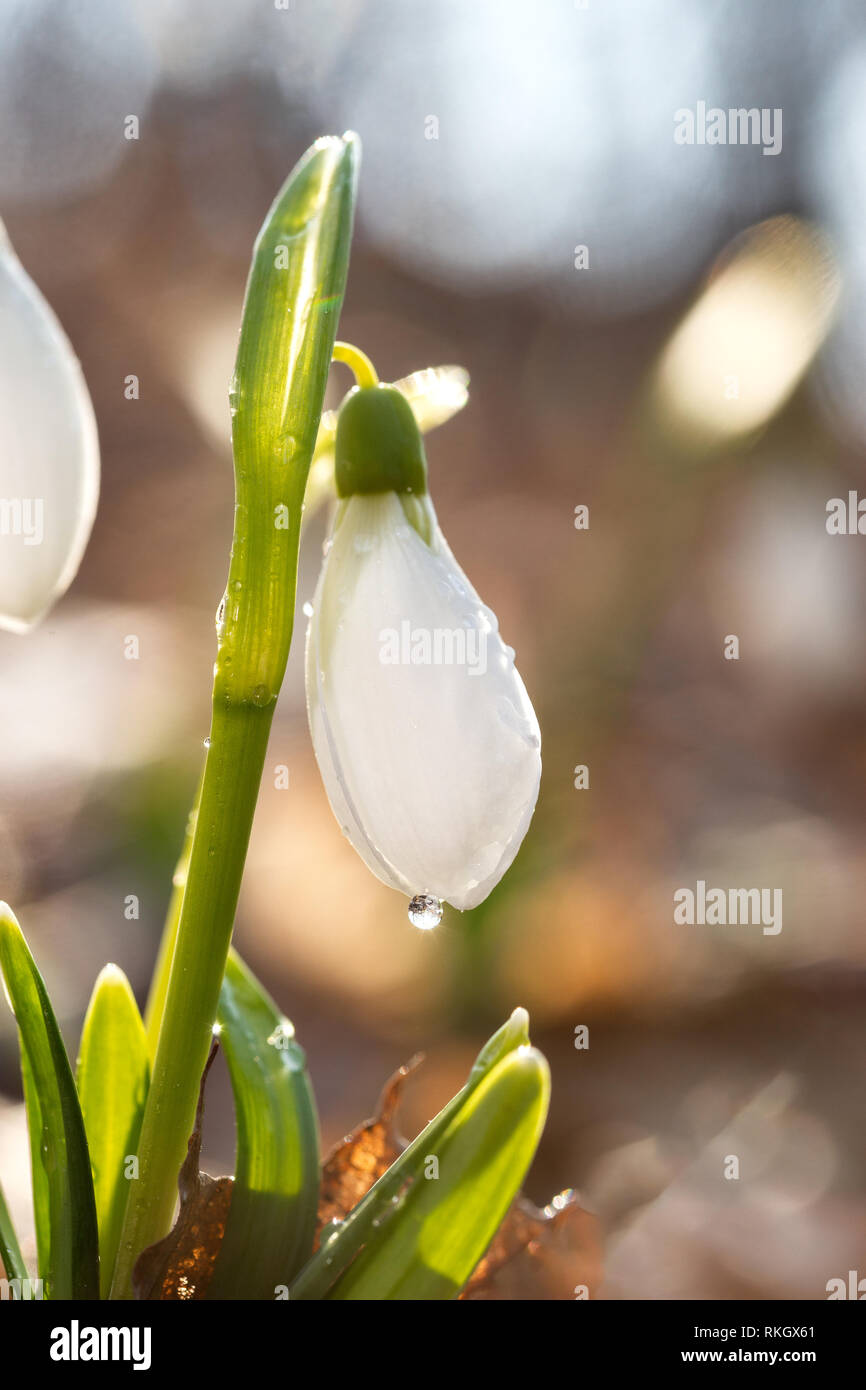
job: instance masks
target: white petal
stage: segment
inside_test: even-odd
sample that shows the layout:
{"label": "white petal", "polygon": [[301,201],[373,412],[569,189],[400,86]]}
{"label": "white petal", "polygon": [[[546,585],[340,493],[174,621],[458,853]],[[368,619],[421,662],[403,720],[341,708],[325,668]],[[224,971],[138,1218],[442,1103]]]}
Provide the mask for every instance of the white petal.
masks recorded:
{"label": "white petal", "polygon": [[80,563],[93,524],[99,487],[99,457],[95,418],[83,374],[69,342],[54,313],[19,262],[0,223],[0,626],[19,633],[33,626],[70,584]]}
{"label": "white petal", "polygon": [[[333,811],[358,851],[378,878],[407,894],[429,893],[466,910],[483,900],[509,867],[527,830],[537,798],[541,770],[539,725],[510,651],[500,639],[495,616],[486,608],[457,564],[434,520],[430,548],[407,522],[399,498],[391,493],[352,497],[342,504],[317,589],[307,643],[307,700],[313,742]],[[410,657],[414,654],[440,660],[384,662],[383,656]]]}
{"label": "white petal", "polygon": [[422,369],[396,382],[394,386],[404,394],[411,404],[419,429],[425,434],[449,420],[466,405],[468,398],[469,373],[460,366],[449,365]]}

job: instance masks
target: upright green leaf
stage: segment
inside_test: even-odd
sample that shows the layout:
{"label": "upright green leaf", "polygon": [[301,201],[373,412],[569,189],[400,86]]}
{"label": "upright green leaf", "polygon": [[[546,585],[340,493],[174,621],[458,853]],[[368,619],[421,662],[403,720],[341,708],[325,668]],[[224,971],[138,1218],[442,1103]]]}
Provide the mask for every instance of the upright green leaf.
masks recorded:
{"label": "upright green leaf", "polygon": [[8,1281],[27,1279],[27,1271],[2,1188],[0,1185],[0,1259]]}
{"label": "upright green leaf", "polygon": [[154,994],[153,1035],[158,1038],[139,1146],[140,1180],[131,1184],[112,1287],[114,1298],[132,1298],[131,1270],[139,1253],[167,1234],[176,1199],[176,1182],[194,1121],[199,1083],[210,1044],[273,715],[287,661],[293,626],[301,509],[321,413],[347,271],[359,150],[356,136],[318,140],[293,171],[276,200],[257,239],[248,284],[230,401],[235,465],[235,524],[228,579],[218,624],[211,727],[182,900],[171,911]]}
{"label": "upright green leaf", "polygon": [[406,1184],[418,1180],[423,1174],[427,1155],[433,1153],[449,1126],[460,1114],[475,1090],[500,1062],[518,1049],[529,1047],[528,1014],[524,1008],[516,1008],[510,1017],[485,1044],[473,1065],[465,1085],[425,1128],[374,1185],[303,1269],[291,1287],[291,1298],[299,1302],[325,1298],[328,1290],[364,1246],[373,1247],[383,1232],[383,1220],[393,1210],[393,1204]]}
{"label": "upright green leaf", "polygon": [[125,1170],[128,1158],[136,1153],[149,1077],[149,1067],[146,1037],[142,1020],[126,976],[116,965],[108,964],[97,979],[84,1022],[77,1065],[76,1080],[89,1149],[97,1213],[99,1236],[101,1296],[107,1299],[117,1251],[129,1180]]}
{"label": "upright green leaf", "polygon": [[0,904],[0,965],[10,1005],[18,1023],[33,1166],[38,1251],[46,1298],[93,1300],[99,1298],[98,1235],[94,1194],[84,1125],[70,1065],[45,986],[13,913],[6,904]]}
{"label": "upright green leaf", "polygon": [[287,1285],[311,1253],[316,1221],[319,1180],[319,1149],[317,1116],[303,1050],[295,1040],[293,1028],[240,959],[232,952],[227,963],[219,1004],[220,1042],[227,1058],[234,1095],[237,1126],[236,1177],[223,1242],[207,1297],[221,1299],[273,1299],[277,1285]]}
{"label": "upright green leaf", "polygon": [[549,1072],[545,1059],[536,1049],[523,1047],[502,1059],[472,1092],[437,1144],[426,1154],[425,1169],[384,1224],[380,1238],[368,1243],[327,1296],[331,1299],[374,1301],[454,1299],[486,1250],[517,1193],[534,1154],[545,1121],[549,1098]]}
{"label": "upright green leaf", "polygon": [[21,1074],[28,1128],[29,1147],[31,1163],[31,1181],[37,1251],[37,1267],[40,1272],[48,1268],[50,1260],[50,1194],[48,1173],[42,1159],[43,1128],[39,1095],[19,1029],[19,1049]]}

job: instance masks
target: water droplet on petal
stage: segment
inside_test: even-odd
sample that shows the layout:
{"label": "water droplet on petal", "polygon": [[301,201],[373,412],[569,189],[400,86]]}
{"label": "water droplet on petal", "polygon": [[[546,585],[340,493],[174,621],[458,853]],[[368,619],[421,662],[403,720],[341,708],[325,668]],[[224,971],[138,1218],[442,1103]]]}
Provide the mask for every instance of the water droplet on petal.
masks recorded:
{"label": "water droplet on petal", "polygon": [[442,901],[438,897],[427,894],[419,894],[412,898],[408,907],[408,917],[411,924],[421,930],[430,930],[438,926],[441,921],[443,913]]}
{"label": "water droplet on petal", "polygon": [[207,736],[203,741],[203,745],[205,749],[209,748],[211,744],[210,736]]}
{"label": "water droplet on petal", "polygon": [[302,607],[302,611],[307,618],[311,618],[314,612],[313,605],[309,602],[305,602]]}

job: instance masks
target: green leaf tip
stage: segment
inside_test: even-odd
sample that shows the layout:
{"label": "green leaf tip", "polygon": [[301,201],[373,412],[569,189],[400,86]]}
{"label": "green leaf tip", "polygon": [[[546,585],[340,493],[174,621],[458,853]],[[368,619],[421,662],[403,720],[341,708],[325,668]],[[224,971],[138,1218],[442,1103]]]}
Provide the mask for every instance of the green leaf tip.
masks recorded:
{"label": "green leaf tip", "polygon": [[76,1071],[76,1081],[90,1154],[99,1233],[101,1297],[108,1298],[118,1247],[130,1175],[126,1167],[136,1152],[149,1080],[149,1063],[144,1026],[129,982],[124,972],[115,964],[107,964],[98,975],[85,1016]]}
{"label": "green leaf tip", "polygon": [[[353,1276],[360,1261],[369,1262],[380,1247],[386,1232],[394,1233],[388,1221],[408,1183],[414,1188],[437,1187],[438,1183],[426,1181],[427,1157],[439,1155],[447,1134],[471,1111],[474,1099],[492,1075],[514,1079],[514,1096],[528,1083],[529,1092],[535,1092],[537,1114],[529,1125],[523,1166],[515,1162],[514,1171],[503,1176],[504,1191],[517,1191],[541,1133],[549,1099],[549,1073],[545,1059],[529,1042],[527,1010],[518,1007],[481,1049],[463,1088],[438,1113],[370,1189],[327,1242],[326,1248],[320,1247],[292,1285],[291,1298],[298,1301],[362,1296],[349,1291],[355,1286],[341,1282],[340,1277],[350,1265]],[[455,1289],[447,1282],[438,1284],[432,1298],[454,1297]],[[472,1248],[478,1248],[484,1233],[475,1232]],[[502,1066],[514,1058],[514,1070],[502,1073]],[[483,1255],[486,1243],[471,1266]],[[377,1296],[403,1297],[395,1293]]]}
{"label": "green leaf tip", "polygon": [[504,1056],[477,1085],[426,1157],[424,1174],[418,1176],[385,1224],[383,1237],[364,1248],[327,1297],[337,1300],[436,1300],[456,1298],[485,1252],[522,1184],[542,1133],[549,1105],[550,1077],[547,1061],[538,1050],[524,1043]]}

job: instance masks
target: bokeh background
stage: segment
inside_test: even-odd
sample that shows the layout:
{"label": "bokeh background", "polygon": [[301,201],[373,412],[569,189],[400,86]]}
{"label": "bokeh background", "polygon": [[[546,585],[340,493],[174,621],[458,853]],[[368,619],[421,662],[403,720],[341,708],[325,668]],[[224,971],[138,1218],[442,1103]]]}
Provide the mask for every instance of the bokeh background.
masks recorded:
{"label": "bokeh background", "polygon": [[[237,924],[238,946],[292,1018],[308,1053],[327,1144],[371,1112],[386,1074],[420,1048],[429,1055],[404,1109],[410,1134],[457,1088],[484,1036],[519,1002],[554,1072],[552,1116],[527,1188],[536,1202],[573,1185],[606,1224],[606,1298],[824,1298],[827,1280],[866,1269],[866,947],[862,921],[866,755],[866,539],[826,533],[826,501],[866,486],[866,164],[866,18],[856,0],[723,0],[698,6],[678,0],[476,0],[230,0],[0,0],[0,210],[19,255],[58,313],[82,361],[100,425],[104,489],[91,545],[73,590],[32,636],[0,635],[0,894],[17,908],[74,1049],[93,979],[108,958],[124,967],[143,1003],[208,724],[214,613],[225,582],[233,500],[227,395],[252,240],[285,174],[316,135],[357,129],[364,147],[357,233],[340,336],[364,346],[387,381],[428,365],[459,362],[471,373],[470,406],[428,440],[432,492],[448,541],[513,645],[543,728],[544,779],[536,818],[513,870],[482,908],[421,934],[408,925],[404,901],[371,878],[332,820],[308,741],[298,638],[278,707]],[[784,928],[675,926],[672,893],[702,878],[712,885],[783,889]],[[783,150],[674,143],[674,112],[697,106],[782,108]],[[12,1017],[0,1008],[0,1170],[22,1227],[28,1227],[26,1146]],[[206,1166],[225,1172],[232,1162],[233,1124],[225,1077],[211,1088]],[[299,605],[312,597],[326,522],[311,516],[301,556]],[[725,1155],[740,1157],[740,1180],[724,1180]],[[728,634],[740,637],[740,661],[723,659]],[[139,636],[140,659],[123,659],[127,635]],[[589,1050],[574,1048],[577,1026],[589,1026]],[[589,768],[589,789],[574,788],[576,766]],[[349,384],[335,368],[331,404]]]}

